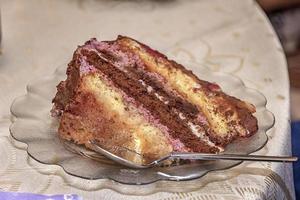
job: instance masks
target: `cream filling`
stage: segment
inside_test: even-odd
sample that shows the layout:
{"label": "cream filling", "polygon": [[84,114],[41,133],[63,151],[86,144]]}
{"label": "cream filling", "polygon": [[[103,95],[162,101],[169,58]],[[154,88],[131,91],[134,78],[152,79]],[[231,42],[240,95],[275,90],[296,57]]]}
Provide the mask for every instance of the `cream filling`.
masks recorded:
{"label": "cream filling", "polygon": [[205,133],[199,130],[200,128],[200,126],[198,125],[193,124],[195,123],[189,122],[188,121],[188,126],[189,126],[193,134],[200,138],[203,141],[210,146],[218,148],[220,152],[224,151],[225,150],[221,147],[217,146],[212,142],[210,141],[209,137],[205,135]]}
{"label": "cream filling", "polygon": [[[193,123],[189,121],[187,124],[194,135],[195,135],[203,141],[210,146],[218,148],[220,151],[220,152],[225,150],[221,147],[217,146],[211,141],[210,140],[208,136],[206,136],[204,132],[199,130],[201,127],[200,126]],[[175,112],[178,114],[179,118],[183,120],[186,119],[186,118],[183,113],[179,112]]]}

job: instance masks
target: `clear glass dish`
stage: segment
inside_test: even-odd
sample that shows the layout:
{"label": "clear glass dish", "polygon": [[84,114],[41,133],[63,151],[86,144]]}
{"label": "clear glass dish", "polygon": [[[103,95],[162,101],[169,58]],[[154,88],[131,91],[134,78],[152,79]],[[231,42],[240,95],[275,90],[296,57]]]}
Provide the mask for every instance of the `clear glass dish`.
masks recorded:
{"label": "clear glass dish", "polygon": [[[145,194],[160,191],[190,191],[195,189],[195,181],[190,180],[199,178],[211,171],[227,169],[242,163],[238,161],[204,161],[176,166],[162,167],[157,167],[149,169],[129,169],[123,166],[116,164],[102,156],[79,146],[67,146],[57,137],[58,120],[50,116],[51,102],[56,92],[56,85],[62,80],[66,78],[65,72],[67,64],[56,69],[55,73],[47,77],[43,77],[33,82],[27,86],[27,94],[23,96],[16,98],[11,107],[11,112],[14,117],[10,130],[12,137],[17,140],[28,145],[27,151],[30,156],[41,163],[60,166],[68,174],[61,174],[64,178],[71,179],[79,179],[82,181],[68,181],[80,188],[90,189],[109,188],[114,189],[120,192],[134,194]],[[199,78],[218,83],[226,93],[247,101],[255,105],[257,109],[255,115],[258,120],[259,130],[254,136],[244,139],[240,139],[227,146],[225,152],[230,153],[249,154],[261,149],[266,143],[268,138],[265,132],[274,125],[274,117],[272,113],[266,109],[266,99],[260,92],[246,87],[240,79],[234,76],[228,74],[210,71],[209,69],[189,64],[187,67],[192,70]],[[143,185],[144,190],[136,190],[137,185]]]}

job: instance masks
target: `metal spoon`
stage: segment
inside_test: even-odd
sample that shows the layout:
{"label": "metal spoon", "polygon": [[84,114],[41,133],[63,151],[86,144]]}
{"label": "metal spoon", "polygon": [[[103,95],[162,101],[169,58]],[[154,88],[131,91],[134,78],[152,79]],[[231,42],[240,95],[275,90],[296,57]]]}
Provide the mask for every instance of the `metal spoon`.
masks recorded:
{"label": "metal spoon", "polygon": [[[123,158],[106,150],[100,146],[99,146],[97,142],[92,140],[89,145],[93,146],[94,151],[95,151],[112,160],[122,165],[132,168],[137,168],[141,169],[145,168],[149,168],[160,165],[162,162],[167,160],[177,158],[175,159],[194,160],[227,160],[250,161],[255,161],[276,162],[295,162],[299,159],[297,157],[283,156],[272,156],[250,155],[228,154],[218,154],[196,153],[187,153],[173,152],[168,155],[156,160],[152,161],[151,163],[145,164],[139,164]],[[142,156],[142,155],[135,152],[138,156]]]}

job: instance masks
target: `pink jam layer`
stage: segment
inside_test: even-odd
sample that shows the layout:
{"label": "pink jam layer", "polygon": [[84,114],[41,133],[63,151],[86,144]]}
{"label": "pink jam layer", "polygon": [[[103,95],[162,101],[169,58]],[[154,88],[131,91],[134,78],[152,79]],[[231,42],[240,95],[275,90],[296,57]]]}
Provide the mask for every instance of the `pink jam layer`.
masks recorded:
{"label": "pink jam layer", "polygon": [[84,57],[83,55],[80,59],[80,72],[81,74],[85,74],[96,71],[95,67],[91,65],[88,63],[87,63],[85,55]]}
{"label": "pink jam layer", "polygon": [[92,39],[86,43],[83,47],[83,48],[88,50],[92,50],[96,51],[99,55],[99,53],[104,52],[109,53],[109,54],[114,56],[116,59],[113,64],[120,68],[123,68],[129,66],[137,65],[142,68],[143,68],[144,64],[143,63],[139,58],[138,55],[132,54],[134,53],[126,52],[122,51],[120,47],[117,43],[113,43],[111,44],[108,42],[100,42],[95,39]]}

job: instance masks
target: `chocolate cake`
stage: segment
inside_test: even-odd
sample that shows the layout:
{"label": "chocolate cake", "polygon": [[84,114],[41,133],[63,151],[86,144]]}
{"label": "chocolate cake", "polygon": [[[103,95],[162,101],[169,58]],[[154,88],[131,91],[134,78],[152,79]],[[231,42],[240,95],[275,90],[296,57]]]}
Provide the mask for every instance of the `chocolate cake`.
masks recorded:
{"label": "chocolate cake", "polygon": [[145,159],[125,151],[119,153],[125,158],[140,163],[159,158],[173,151],[216,153],[223,151],[227,144],[240,137],[249,137],[258,131],[257,120],[253,115],[256,107],[246,102],[225,94],[217,84],[201,80],[190,71],[174,61],[170,60],[164,55],[137,41],[120,35],[116,40],[99,42],[95,39],[88,40],[83,46],[79,46],[75,52],[67,70],[67,79],[57,86],[57,94],[53,100],[54,106],[52,110],[53,114],[60,117],[59,136],[63,139],[84,145],[88,148],[93,148],[88,141],[97,141],[109,150],[118,147],[129,149],[143,155]]}

